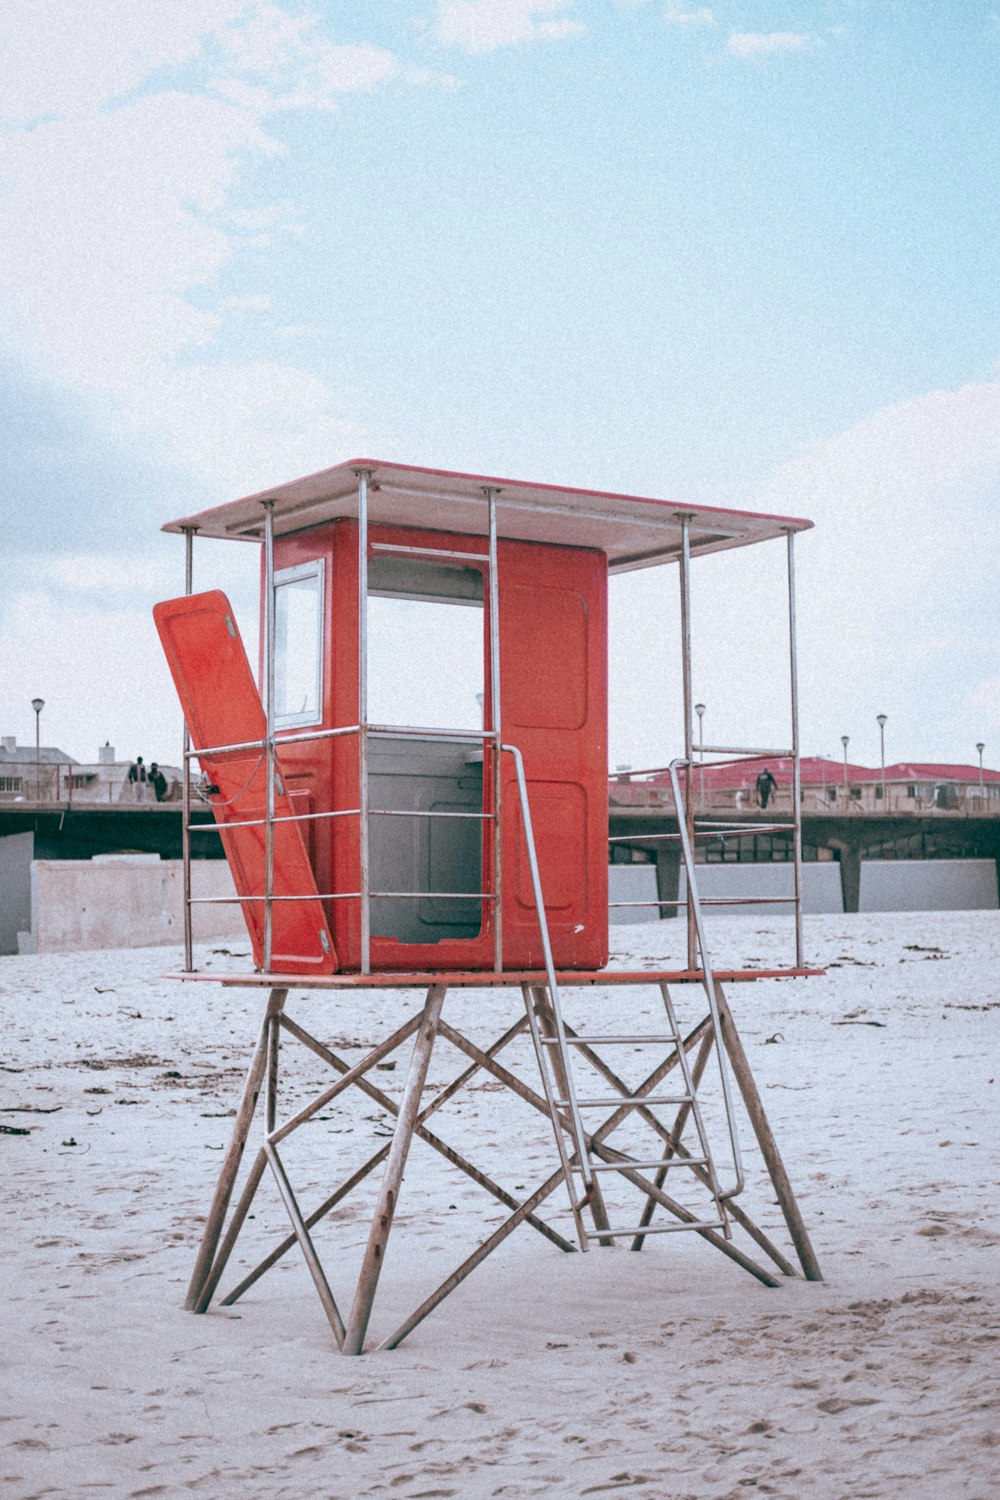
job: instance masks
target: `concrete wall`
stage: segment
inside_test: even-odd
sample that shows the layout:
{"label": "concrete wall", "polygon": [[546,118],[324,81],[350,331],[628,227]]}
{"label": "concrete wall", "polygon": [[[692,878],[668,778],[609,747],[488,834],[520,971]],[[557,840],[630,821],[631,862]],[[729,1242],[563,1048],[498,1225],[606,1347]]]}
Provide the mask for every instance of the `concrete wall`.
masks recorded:
{"label": "concrete wall", "polygon": [[[771,898],[792,897],[794,889],[793,866],[784,863],[704,865],[698,867],[698,888],[700,897],[736,897]],[[803,908],[806,913],[843,912],[839,867],[835,862],[810,863],[803,866]],[[655,866],[642,864],[609,866],[610,901],[655,901],[657,896]],[[720,908],[709,908],[709,912],[743,915],[792,915],[792,906],[776,902],[759,905],[737,905]],[[610,922],[615,925],[659,920],[657,908],[637,906],[611,909]],[[686,877],[681,870],[679,898],[683,900],[686,894]]]}
{"label": "concrete wall", "polygon": [[[35,861],[32,865],[32,926],[30,942],[22,943],[22,949],[44,952],[64,952],[109,948],[127,948],[179,944],[183,939],[181,861],[163,861],[154,855],[97,857],[91,860]],[[249,939],[239,906],[215,905],[194,908],[194,940]],[[192,868],[193,895],[199,897],[235,895],[227,861],[193,861]]]}
{"label": "concrete wall", "polygon": [[31,921],[31,871],[34,843],[34,833],[28,832],[0,838],[0,954],[18,953],[18,933],[30,929]]}
{"label": "concrete wall", "polygon": [[609,866],[609,919],[610,925],[626,925],[659,920],[658,907],[639,906],[615,907],[614,903],[627,901],[644,902],[657,901],[656,865],[652,864],[613,864]]}
{"label": "concrete wall", "polygon": [[991,859],[939,859],[935,860],[862,861],[859,908],[863,912],[996,909],[998,905],[997,863]]}
{"label": "concrete wall", "polygon": [[[764,903],[708,908],[708,915],[794,915],[794,905],[773,898],[791,898],[794,894],[794,869],[790,863],[769,862],[756,864],[709,864],[697,867],[699,897],[750,898]],[[839,864],[823,861],[804,864],[802,868],[803,912],[808,914],[843,913],[843,903]],[[682,869],[680,897],[686,896],[686,879]]]}
{"label": "concrete wall", "polygon": [[[998,909],[997,863],[990,859],[939,859],[935,860],[862,861],[860,911],[867,912]],[[699,866],[699,894],[704,897],[790,897],[793,893],[793,871],[790,865],[778,862],[754,864],[715,864]],[[803,910],[808,914],[843,912],[843,902],[839,863],[823,862],[803,864]],[[638,864],[610,866],[611,901],[656,901],[655,866]],[[790,904],[759,904],[709,908],[709,914],[762,915],[792,915]],[[615,924],[658,920],[656,908],[638,906],[610,911],[610,921]],[[681,870],[679,897],[686,895],[686,878]]]}

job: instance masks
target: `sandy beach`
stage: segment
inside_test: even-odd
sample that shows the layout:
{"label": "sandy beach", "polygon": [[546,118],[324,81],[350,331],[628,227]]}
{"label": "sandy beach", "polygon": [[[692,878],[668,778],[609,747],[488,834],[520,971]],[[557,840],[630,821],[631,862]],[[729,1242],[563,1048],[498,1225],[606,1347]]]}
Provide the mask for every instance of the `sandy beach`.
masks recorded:
{"label": "sandy beach", "polygon": [[[1000,1300],[997,1166],[1000,922],[995,912],[812,917],[807,924],[808,957],[828,968],[824,978],[734,986],[729,997],[826,1279],[767,1289],[690,1233],[650,1237],[644,1250],[564,1254],[523,1226],[395,1351],[339,1357],[301,1257],[292,1252],[236,1305],[195,1318],[180,1306],[263,1006],[261,993],[166,980],[181,954],[164,949],[0,959],[4,1031],[0,1117],[5,1187],[0,1492],[5,1497],[245,1497],[249,1500],[521,1496],[780,1497],[989,1500],[1000,1491]],[[477,1186],[415,1142],[371,1329],[377,1342],[505,1215]],[[441,1113],[440,1133],[516,1192],[541,1180],[556,1164],[545,1122],[483,1077]],[[387,1139],[387,1113],[358,1098],[302,1130],[293,1165],[304,1203],[317,1202],[336,1162],[352,1162]],[[415,1006],[413,995],[298,996],[293,1013],[354,1061]],[[316,1235],[336,1289],[347,1295],[366,1234],[375,1180],[335,1212]],[[719,922],[719,959],[788,957],[787,923],[735,917]],[[518,994],[453,993],[445,1016],[471,1035],[493,1036],[518,1013]],[[650,966],[673,959],[678,923],[613,930],[616,966]],[[288,1232],[274,1184],[265,1179],[241,1264]],[[200,954],[213,973],[242,966],[242,944]],[[289,1081],[293,1103],[328,1076],[308,1061]],[[620,1002],[606,989],[586,998],[607,1020]],[[406,1052],[378,1084],[398,1096]],[[442,1079],[457,1070],[444,1047],[434,1057]],[[762,1222],[778,1231],[777,1209],[764,1196]],[[760,1170],[747,1142],[751,1198]],[[569,1223],[558,1193],[550,1213]]]}

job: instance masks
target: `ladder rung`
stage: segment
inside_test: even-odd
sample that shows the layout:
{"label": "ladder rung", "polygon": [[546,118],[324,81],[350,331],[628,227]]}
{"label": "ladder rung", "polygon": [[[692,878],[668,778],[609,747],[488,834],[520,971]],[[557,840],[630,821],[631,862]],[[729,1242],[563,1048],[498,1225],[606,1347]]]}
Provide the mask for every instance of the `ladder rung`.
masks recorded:
{"label": "ladder rung", "polygon": [[644,1236],[649,1234],[664,1233],[688,1230],[714,1230],[726,1228],[722,1220],[698,1221],[643,1225],[626,1229],[607,1228],[598,1230],[584,1231],[585,1239],[600,1239],[618,1237]]}
{"label": "ladder rung", "polygon": [[[589,1171],[647,1171],[683,1167],[708,1166],[708,1157],[674,1157],[667,1159],[659,1159],[651,1161],[595,1162],[589,1162]],[[579,1162],[573,1161],[570,1170],[578,1172],[584,1170]]]}
{"label": "ladder rung", "polygon": [[[644,1034],[645,1035],[577,1036],[565,1038],[567,1045],[626,1044],[639,1044],[644,1043],[677,1045],[678,1038],[668,1035],[664,1036]],[[559,1039],[552,1037],[542,1037],[542,1045],[559,1046]]]}
{"label": "ladder rung", "polygon": [[[618,1096],[613,1098],[579,1099],[575,1101],[577,1108],[618,1107],[622,1105],[635,1106],[694,1104],[695,1100],[693,1095],[681,1095],[677,1096]],[[571,1108],[570,1100],[560,1099],[554,1101],[559,1108]]]}

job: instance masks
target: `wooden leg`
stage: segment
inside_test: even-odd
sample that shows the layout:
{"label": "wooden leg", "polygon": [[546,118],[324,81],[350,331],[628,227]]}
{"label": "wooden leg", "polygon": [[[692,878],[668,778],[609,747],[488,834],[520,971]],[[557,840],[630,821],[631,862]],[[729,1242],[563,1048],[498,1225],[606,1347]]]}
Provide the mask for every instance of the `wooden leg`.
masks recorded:
{"label": "wooden leg", "polygon": [[267,1165],[267,1153],[260,1147],[226,1231],[193,1310],[199,1313],[206,1311],[212,1300],[253,1201]]}
{"label": "wooden leg", "polygon": [[379,1350],[396,1348],[410,1332],[437,1306],[545,1200],[564,1179],[561,1166],[528,1199],[441,1284],[399,1328],[379,1345]]}
{"label": "wooden leg", "polygon": [[[464,1086],[481,1069],[491,1069],[495,1055],[527,1027],[527,1017],[522,1017],[484,1051],[441,1020],[438,1034],[475,1060],[439,1092],[417,1117],[413,1133],[510,1209],[517,1209],[521,1206],[515,1198],[462,1155],[427,1128],[425,1122]],[[359,1075],[377,1055],[371,1053],[364,1063],[351,1070],[342,1059],[283,1017],[282,1027],[306,1039],[314,1051],[342,1073],[341,1084],[351,1075],[354,1084],[388,1112],[398,1116],[399,1104]],[[378,1151],[303,1220],[309,1231],[348,1195],[372,1171],[387,1160],[390,1147],[386,1146]],[[293,1232],[272,1250],[245,1278],[222,1299],[222,1306],[233,1305],[253,1284],[298,1242]],[[560,1249],[569,1253],[577,1248],[544,1221],[529,1211],[525,1221]],[[217,1258],[220,1274],[232,1246],[230,1242],[243,1206],[241,1199]],[[547,1113],[546,1103],[528,1090],[521,1095]],[[416,1029],[420,1022],[419,1014],[405,1030]],[[255,1170],[265,1157],[261,1151]],[[519,1084],[510,1074],[511,1086]],[[280,1139],[282,1132],[276,1132],[275,1139]]]}
{"label": "wooden leg", "polygon": [[209,1277],[252,1121],[257,1107],[265,1065],[268,1055],[268,1036],[272,1018],[279,1015],[287,997],[287,989],[273,989],[270,994],[266,1015],[250,1065],[228,1150],[223,1162],[184,1305],[187,1310],[205,1311],[201,1301],[203,1289]]}
{"label": "wooden leg", "polygon": [[808,1280],[821,1281],[823,1277],[786,1171],[763,1107],[755,1081],[721,985],[716,983],[715,989],[722,1029],[722,1037],[731,1066],[794,1246],[804,1275]]}
{"label": "wooden leg", "polygon": [[389,1235],[435,1039],[446,990],[445,985],[436,985],[429,988],[421,1023],[415,1042],[395,1130],[374,1214],[372,1226],[342,1347],[344,1354],[361,1354]]}

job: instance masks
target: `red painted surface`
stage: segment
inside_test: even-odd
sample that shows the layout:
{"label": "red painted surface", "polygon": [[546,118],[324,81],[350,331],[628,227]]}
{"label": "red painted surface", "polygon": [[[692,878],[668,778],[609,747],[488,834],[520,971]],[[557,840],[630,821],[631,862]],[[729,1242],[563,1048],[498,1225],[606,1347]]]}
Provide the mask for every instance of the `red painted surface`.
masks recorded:
{"label": "red painted surface", "polygon": [[[555,962],[565,967],[598,969],[607,961],[607,560],[601,552],[507,540],[499,545],[501,694],[504,739],[522,750]],[[275,567],[280,570],[322,557],[327,561],[326,637],[322,727],[330,728],[358,723],[358,639],[357,524],[342,520],[276,540]],[[506,756],[503,780],[504,968],[519,969],[542,964],[513,764]],[[314,744],[289,745],[282,753],[290,791],[308,796],[313,810],[358,808],[358,740],[353,736]],[[485,902],[479,936],[422,944],[372,938],[371,967],[380,970],[489,970],[494,962],[492,902]],[[315,823],[311,849],[320,889],[349,893],[360,889],[359,819],[349,816]],[[369,540],[482,554],[481,537],[372,526]],[[342,899],[330,904],[333,933],[342,969],[360,967],[360,902]],[[492,886],[491,824],[485,824],[482,891]],[[489,645],[483,634],[486,725],[493,723],[488,670]],[[492,812],[490,755],[487,751],[484,769],[485,811]]]}
{"label": "red painted surface", "polygon": [[[504,741],[521,749],[555,964],[572,969],[598,969],[608,962],[607,754],[607,565],[603,553],[508,541],[499,547],[502,720]],[[504,769],[504,968],[533,968],[543,963],[513,764],[508,756]]]}
{"label": "red painted surface", "polygon": [[[212,591],[162,602],[154,607],[154,617],[195,749],[263,740],[266,730],[264,711],[229,602],[221,591]],[[272,970],[319,976],[336,971],[336,953],[298,823],[274,823],[273,889],[276,896],[302,895],[302,901],[277,901],[272,908]],[[203,771],[218,792],[209,796],[239,897],[262,897],[265,889],[265,835],[263,827],[225,827],[232,822],[263,818],[266,810],[266,768],[262,749],[198,756]],[[264,960],[264,903],[246,900],[242,906],[258,969]],[[290,816],[293,802],[280,792],[275,801],[275,818]]]}

